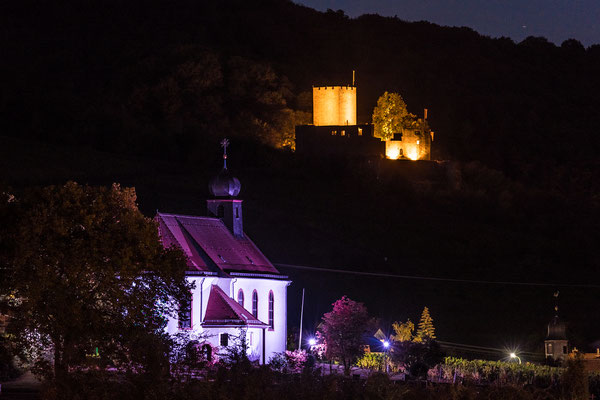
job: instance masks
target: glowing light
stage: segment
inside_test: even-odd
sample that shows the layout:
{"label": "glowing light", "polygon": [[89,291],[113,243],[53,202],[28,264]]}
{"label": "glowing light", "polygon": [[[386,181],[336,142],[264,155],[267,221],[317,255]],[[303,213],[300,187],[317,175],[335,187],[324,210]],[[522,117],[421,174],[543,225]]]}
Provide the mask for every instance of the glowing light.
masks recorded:
{"label": "glowing light", "polygon": [[315,346],[316,344],[316,339],[312,338],[311,337],[308,341],[308,344],[311,346]]}
{"label": "glowing light", "polygon": [[384,341],[383,344],[384,348],[388,349],[387,348],[391,345],[390,344],[388,341]]}
{"label": "glowing light", "polygon": [[407,152],[407,157],[412,160],[417,160],[418,158],[418,153],[416,148],[414,147]]}
{"label": "glowing light", "polygon": [[401,142],[388,140],[387,142],[386,140],[386,157],[389,159],[395,160],[399,158],[400,158],[401,152],[401,147],[400,143]]}
{"label": "glowing light", "polygon": [[395,160],[399,158],[399,149],[395,148],[391,148],[387,153],[387,157],[390,159],[394,159]]}
{"label": "glowing light", "polygon": [[510,358],[513,359],[517,358],[516,359],[518,360],[519,364],[521,364],[521,360],[519,356],[515,355],[517,354],[513,352],[510,353]]}

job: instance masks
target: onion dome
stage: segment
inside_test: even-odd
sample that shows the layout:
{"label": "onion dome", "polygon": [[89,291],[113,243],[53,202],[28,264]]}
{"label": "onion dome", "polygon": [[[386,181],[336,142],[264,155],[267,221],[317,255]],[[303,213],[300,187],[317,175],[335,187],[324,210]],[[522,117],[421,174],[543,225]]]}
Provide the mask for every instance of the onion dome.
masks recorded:
{"label": "onion dome", "polygon": [[234,197],[238,195],[241,189],[241,185],[239,180],[235,177],[230,174],[227,168],[223,168],[219,174],[210,180],[209,185],[209,189],[212,195],[216,197]]}
{"label": "onion dome", "polygon": [[241,189],[240,181],[229,172],[227,168],[227,147],[229,144],[229,139],[224,139],[220,142],[223,149],[223,168],[218,175],[211,179],[209,183],[209,190],[212,195],[216,197],[234,197],[238,195]]}
{"label": "onion dome", "polygon": [[567,340],[566,333],[566,326],[564,322],[560,321],[559,317],[555,316],[548,325],[548,332],[546,340]]}

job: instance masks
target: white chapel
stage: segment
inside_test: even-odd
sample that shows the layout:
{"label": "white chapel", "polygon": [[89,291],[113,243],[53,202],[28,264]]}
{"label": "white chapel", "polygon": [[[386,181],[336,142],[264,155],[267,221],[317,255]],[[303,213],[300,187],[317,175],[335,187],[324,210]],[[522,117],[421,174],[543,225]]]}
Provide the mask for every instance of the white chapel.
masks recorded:
{"label": "white chapel", "polygon": [[285,351],[287,332],[287,286],[292,282],[277,270],[245,233],[243,229],[242,200],[237,198],[241,188],[240,181],[228,172],[226,149],[228,142],[224,139],[224,165],[220,173],[210,181],[209,188],[214,198],[207,200],[208,217],[158,213],[155,218],[159,226],[159,234],[164,247],[177,246],[187,255],[187,279],[195,284],[191,298],[191,303],[179,317],[168,321],[167,331],[170,335],[185,330],[193,337],[203,338],[201,345],[214,353],[231,344],[233,337],[239,337],[241,332],[245,335],[249,358],[262,364],[267,362],[274,353]]}

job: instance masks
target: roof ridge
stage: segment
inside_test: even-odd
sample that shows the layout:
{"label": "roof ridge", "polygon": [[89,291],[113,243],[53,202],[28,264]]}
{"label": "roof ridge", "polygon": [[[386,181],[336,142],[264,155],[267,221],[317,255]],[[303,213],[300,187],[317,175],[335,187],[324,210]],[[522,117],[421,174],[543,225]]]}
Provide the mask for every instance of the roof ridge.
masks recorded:
{"label": "roof ridge", "polygon": [[173,217],[177,218],[181,217],[193,219],[205,219],[216,220],[221,221],[221,219],[217,217],[205,216],[199,216],[183,214],[171,214],[161,213],[161,215],[164,215]]}
{"label": "roof ridge", "polygon": [[[281,273],[277,269],[246,233],[242,239],[233,235],[221,218],[163,213],[157,212],[157,219],[164,225],[165,231],[171,233],[170,240],[185,252],[191,260],[195,260],[202,269],[213,270],[227,274],[231,271],[246,272],[266,272],[279,275]],[[198,269],[192,266],[191,270]]]}
{"label": "roof ridge", "polygon": [[[205,316],[203,323],[209,323],[212,321],[225,321],[234,322],[239,321],[246,325],[259,325],[266,326],[266,324],[255,317],[247,310],[232,298],[228,296],[220,286],[216,284],[211,284],[211,292],[209,296],[209,304],[213,293],[218,295],[221,301],[225,303],[229,314],[235,316],[235,318],[221,319],[209,319]],[[235,309],[239,307],[239,310]]]}
{"label": "roof ridge", "polygon": [[218,285],[214,284],[211,286],[215,286],[218,289],[217,292],[221,298],[225,301],[225,303],[230,310],[236,315],[239,316],[239,313],[233,308],[228,300],[230,298],[226,294]]}

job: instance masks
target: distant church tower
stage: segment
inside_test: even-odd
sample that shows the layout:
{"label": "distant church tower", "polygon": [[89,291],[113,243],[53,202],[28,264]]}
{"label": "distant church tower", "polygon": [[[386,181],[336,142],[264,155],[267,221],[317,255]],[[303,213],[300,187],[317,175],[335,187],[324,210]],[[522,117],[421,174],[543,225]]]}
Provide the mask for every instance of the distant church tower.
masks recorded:
{"label": "distant church tower", "polygon": [[[545,355],[547,359],[550,358],[556,361],[565,361],[568,356],[568,340],[566,334],[566,324],[560,320],[558,316],[558,305],[555,305],[555,311],[556,313],[548,325],[547,330],[547,335],[545,341]],[[557,300],[559,291],[558,290],[554,295]]]}
{"label": "distant church tower", "polygon": [[241,189],[240,181],[235,177],[231,175],[227,168],[227,148],[229,141],[225,138],[221,143],[223,150],[223,168],[219,174],[210,181],[209,186],[210,193],[217,198],[207,200],[208,215],[214,217],[220,218],[234,236],[240,238],[244,236],[243,229],[242,206],[242,200],[233,198],[238,195]]}

